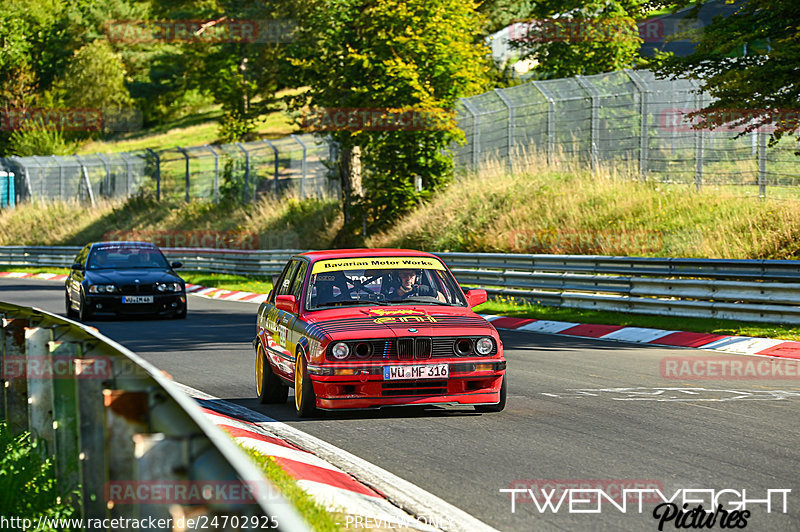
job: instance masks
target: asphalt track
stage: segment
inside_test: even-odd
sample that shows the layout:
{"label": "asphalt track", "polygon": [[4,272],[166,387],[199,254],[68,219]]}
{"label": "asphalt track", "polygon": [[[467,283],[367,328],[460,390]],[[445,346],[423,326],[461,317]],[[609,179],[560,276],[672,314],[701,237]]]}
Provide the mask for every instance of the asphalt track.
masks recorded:
{"label": "asphalt track", "polygon": [[[651,515],[655,504],[645,502],[641,514],[636,503],[628,502],[625,513],[606,501],[598,513],[571,514],[567,505],[540,512],[530,499],[519,497],[512,513],[511,494],[499,491],[511,487],[564,485],[602,488],[610,494],[623,485],[632,488],[656,485],[670,498],[678,489],[738,490],[719,499],[730,508],[745,489],[747,500],[766,499],[767,490],[790,489],[785,510],[780,496],[773,491],[771,513],[763,502],[749,505],[748,531],[800,529],[800,377],[781,380],[673,380],[661,376],[660,363],[664,357],[720,357],[714,353],[501,330],[510,375],[508,405],[503,413],[479,415],[469,408],[393,409],[375,412],[335,414],[302,421],[295,418],[291,401],[284,406],[261,406],[254,399],[252,347],[256,305],[190,297],[187,320],[105,320],[90,323],[170,374],[177,381],[263,413],[342,448],[425,489],[500,530],[658,530],[658,521]],[[0,300],[63,314],[63,285],[48,281],[1,279]],[[574,509],[598,508],[596,503],[574,505]],[[674,522],[665,523],[664,530],[676,530]]]}

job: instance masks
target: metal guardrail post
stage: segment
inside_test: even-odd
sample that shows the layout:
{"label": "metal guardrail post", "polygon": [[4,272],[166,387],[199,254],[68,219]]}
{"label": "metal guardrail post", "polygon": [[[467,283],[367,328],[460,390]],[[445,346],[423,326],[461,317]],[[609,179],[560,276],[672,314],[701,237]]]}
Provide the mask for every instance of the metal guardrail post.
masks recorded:
{"label": "metal guardrail post", "polygon": [[548,103],[548,110],[547,133],[548,137],[547,156],[548,164],[554,164],[555,150],[555,99],[546,88],[545,86],[538,81],[531,81],[531,84],[544,96]]}
{"label": "metal guardrail post", "polygon": [[274,193],[277,198],[279,191],[279,153],[277,148],[270,140],[266,139],[262,139],[262,142],[266,143],[273,151],[274,155],[274,173],[273,177],[274,181]]}
{"label": "metal guardrail post", "polygon": [[513,172],[514,146],[515,111],[513,104],[504,93],[502,89],[497,88],[493,90],[503,102],[507,109],[508,128],[507,135],[507,160],[509,172]]}
{"label": "metal guardrail post", "polygon": [[[15,374],[16,379],[4,372],[3,393],[4,410],[10,431],[14,434],[20,434],[28,429],[28,391],[27,380],[20,375]],[[2,319],[3,328],[2,333],[3,368],[16,367],[24,361],[26,351],[25,332],[28,325],[28,319],[20,317],[13,317],[7,314]]]}
{"label": "metal guardrail post", "polygon": [[[56,479],[63,492],[68,492],[77,488],[81,483],[80,438],[80,427],[77,379],[69,378],[60,378],[54,374],[52,381],[54,416],[53,426],[56,446],[55,451],[55,457]],[[59,340],[61,326],[53,328],[54,339],[49,342],[48,349],[52,362],[54,369],[76,367],[79,348],[78,343]]]}
{"label": "metal guardrail post", "polygon": [[291,137],[301,146],[303,155],[302,156],[301,167],[302,171],[301,186],[300,188],[301,192],[301,198],[306,199],[306,189],[307,167],[307,147],[297,135],[292,134]]}
{"label": "metal guardrail post", "polygon": [[185,201],[186,203],[190,202],[190,160],[188,152],[184,148],[180,147],[176,147],[177,151],[178,151],[184,156],[185,160]]}
{"label": "metal guardrail post", "polygon": [[47,453],[57,454],[55,439],[54,421],[53,383],[51,378],[44,378],[38,374],[37,369],[45,364],[49,356],[49,344],[52,340],[52,329],[35,326],[25,328],[25,353],[27,360],[28,416],[28,429],[34,437],[42,438],[47,443]]}
{"label": "metal guardrail post", "polygon": [[159,202],[161,198],[161,175],[160,168],[161,164],[160,159],[160,155],[151,148],[147,148],[146,150],[149,154],[153,156],[156,162],[156,198]]}
{"label": "metal guardrail post", "polygon": [[[247,204],[250,200],[250,161],[249,152],[241,145],[243,144],[238,142],[234,144],[244,153],[245,157],[245,165],[244,188],[244,200]],[[253,197],[254,201],[256,195],[254,192]]]}
{"label": "metal guardrail post", "polygon": [[639,93],[640,97],[640,142],[639,159],[640,173],[643,180],[647,179],[646,178],[648,164],[648,92],[644,84],[637,74],[629,69],[623,70],[629,77]]}
{"label": "metal guardrail post", "polygon": [[462,98],[461,101],[467,110],[472,114],[473,120],[472,145],[472,158],[473,170],[477,172],[479,164],[480,142],[480,115],[474,105],[470,103],[468,98]]}

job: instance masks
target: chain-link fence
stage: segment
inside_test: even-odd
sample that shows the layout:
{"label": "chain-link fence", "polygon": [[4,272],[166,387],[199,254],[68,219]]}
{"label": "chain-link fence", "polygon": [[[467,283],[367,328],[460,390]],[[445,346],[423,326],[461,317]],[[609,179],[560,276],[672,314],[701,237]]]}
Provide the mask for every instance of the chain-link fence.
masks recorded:
{"label": "chain-link fence", "polygon": [[[704,184],[756,186],[758,195],[765,196],[767,186],[794,186],[800,183],[800,160],[793,154],[799,147],[796,138],[786,136],[774,147],[767,148],[768,133],[764,131],[748,133],[738,138],[736,128],[708,130],[693,129],[685,115],[708,104],[710,100],[699,93],[697,84],[690,80],[658,80],[651,71],[626,71],[591,76],[530,82],[460,100],[457,111],[459,123],[466,134],[467,144],[456,149],[456,166],[474,170],[488,160],[505,161],[510,169],[525,169],[525,164],[537,160],[525,155],[530,149],[545,155],[551,160],[577,160],[589,165],[625,166],[639,173],[644,179],[672,183],[694,184],[699,190]],[[731,117],[747,115],[747,110],[731,110]]]}
{"label": "chain-link fence", "polygon": [[102,198],[126,197],[148,190],[158,198],[208,199],[216,202],[225,195],[232,195],[250,201],[265,193],[282,194],[290,191],[302,197],[338,195],[338,181],[331,178],[326,162],[329,158],[330,146],[324,138],[307,135],[291,135],[280,139],[220,145],[214,145],[108,154],[38,157],[13,157],[0,160],[3,166],[15,172],[17,179],[17,197],[22,200],[32,198],[40,200],[71,199],[92,203]]}
{"label": "chain-link fence", "polygon": [[[457,168],[473,171],[489,160],[506,162],[511,171],[523,170],[537,159],[527,156],[530,151],[545,154],[550,161],[564,160],[629,169],[644,179],[672,183],[742,186],[754,195],[765,196],[768,187],[788,187],[800,184],[800,161],[793,153],[800,148],[795,137],[786,136],[774,147],[767,147],[768,132],[753,132],[736,138],[737,130],[694,130],[684,115],[709,103],[691,80],[657,80],[651,71],[625,71],[598,75],[531,82],[458,100],[457,121],[466,134],[467,145],[452,147]],[[282,139],[103,155],[32,157],[0,159],[0,165],[15,173],[17,199],[77,199],[85,201],[128,196],[148,188],[159,197],[200,198],[217,201],[225,194],[237,194],[248,202],[265,193],[280,194],[290,190],[301,196],[338,196],[340,184],[327,161],[334,159],[335,149],[324,137],[316,135],[291,135]]]}

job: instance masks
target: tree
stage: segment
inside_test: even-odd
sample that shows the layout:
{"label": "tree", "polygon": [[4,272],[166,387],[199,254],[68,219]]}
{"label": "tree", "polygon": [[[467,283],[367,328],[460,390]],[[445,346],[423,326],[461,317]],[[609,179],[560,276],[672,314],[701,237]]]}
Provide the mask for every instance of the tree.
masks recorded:
{"label": "tree", "polygon": [[533,59],[538,63],[534,73],[541,78],[557,78],[604,73],[634,66],[639,61],[640,39],[636,22],[644,13],[643,6],[645,0],[542,0],[535,3],[529,14],[530,20],[526,23],[515,26],[512,43],[522,51],[524,59]]}
{"label": "tree", "polygon": [[[311,88],[294,103],[297,110],[308,104],[313,112],[332,108],[357,109],[388,119],[394,111],[411,113],[403,116],[448,117],[459,97],[485,90],[488,68],[488,53],[477,41],[482,22],[472,3],[459,0],[309,0],[300,19],[300,31],[289,55],[300,70],[301,81]],[[342,180],[344,214],[347,225],[343,234],[353,233],[365,222],[369,231],[380,229],[394,217],[407,211],[446,183],[452,173],[453,162],[446,152],[449,145],[464,135],[450,118],[436,122],[435,127],[406,128],[400,123],[381,131],[362,125],[325,130],[340,147],[339,167]],[[421,179],[422,191],[415,189],[415,179]]]}
{"label": "tree", "polygon": [[[800,100],[800,6],[796,0],[747,0],[728,18],[718,17],[697,36],[697,45],[694,53],[685,57],[661,55],[653,69],[663,77],[687,77],[698,81],[702,91],[717,99],[702,110],[690,115],[697,127],[714,128],[726,123],[739,129],[739,136],[766,125],[774,129],[770,141],[773,145],[785,134],[795,131],[800,126],[798,104]],[[676,7],[683,7],[687,2],[674,2]],[[700,0],[697,9],[709,0]]]}

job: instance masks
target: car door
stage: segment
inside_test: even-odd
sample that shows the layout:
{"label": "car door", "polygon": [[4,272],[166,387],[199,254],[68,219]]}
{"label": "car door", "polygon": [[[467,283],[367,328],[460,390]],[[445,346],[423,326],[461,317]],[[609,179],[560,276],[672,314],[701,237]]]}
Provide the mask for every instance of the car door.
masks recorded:
{"label": "car door", "polygon": [[66,288],[72,301],[79,301],[81,285],[85,277],[85,269],[91,245],[87,245],[78,253],[73,262],[73,264],[81,264],[84,270],[75,270],[71,269],[66,282]]}
{"label": "car door", "polygon": [[279,309],[275,306],[276,296],[290,294],[295,275],[302,261],[294,259],[288,263],[274,287],[270,298],[264,307],[263,332],[265,346],[267,355],[275,371],[288,379],[293,379],[294,357],[294,352],[288,349],[288,330],[293,317],[290,313]]}

